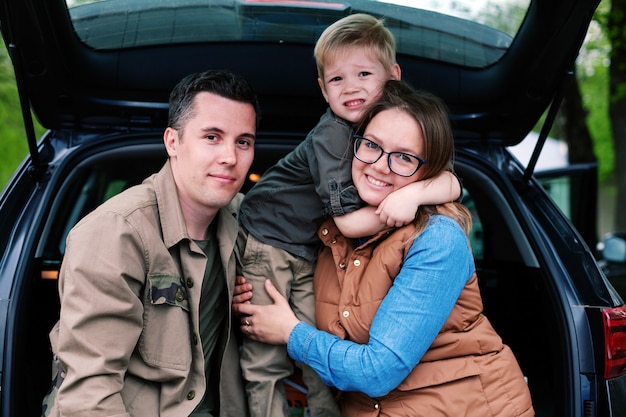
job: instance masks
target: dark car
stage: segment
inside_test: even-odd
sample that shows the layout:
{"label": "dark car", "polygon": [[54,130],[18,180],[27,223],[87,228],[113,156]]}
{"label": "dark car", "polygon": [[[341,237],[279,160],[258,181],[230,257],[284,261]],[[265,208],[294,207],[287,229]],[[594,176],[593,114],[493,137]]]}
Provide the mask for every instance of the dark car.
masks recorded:
{"label": "dark car", "polygon": [[623,296],[626,292],[626,233],[622,232],[613,232],[605,235],[602,240],[598,243],[598,249],[601,255],[600,265],[607,277],[612,283],[616,290]]}
{"label": "dark car", "polygon": [[[317,0],[115,0],[74,2],[58,0],[0,0],[0,27],[15,68],[31,155],[21,164],[0,198],[0,416],[39,416],[41,400],[49,386],[51,375],[48,333],[58,317],[57,277],[69,229],[95,206],[159,169],[166,158],[161,134],[166,125],[168,92],[182,76],[209,68],[229,68],[246,76],[259,92],[263,113],[252,174],[260,174],[299,143],[322,115],[326,105],[319,90],[312,52],[315,41],[325,27],[349,13],[363,12],[382,17],[395,36],[403,78],[416,87],[441,95],[449,107],[456,140],[455,169],[465,185],[463,201],[475,216],[471,239],[487,316],[517,356],[530,388],[537,416],[626,416],[626,306],[602,271],[581,232],[582,220],[568,220],[533,174],[533,164],[524,167],[505,147],[519,143],[549,108],[547,122],[557,108],[598,0],[403,1]],[[34,136],[30,111],[48,131],[41,139]]]}

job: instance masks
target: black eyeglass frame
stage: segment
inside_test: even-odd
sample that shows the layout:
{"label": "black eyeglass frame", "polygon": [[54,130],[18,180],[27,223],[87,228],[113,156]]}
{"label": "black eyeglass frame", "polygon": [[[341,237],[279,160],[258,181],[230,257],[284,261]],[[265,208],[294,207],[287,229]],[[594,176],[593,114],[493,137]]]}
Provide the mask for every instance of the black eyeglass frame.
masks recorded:
{"label": "black eyeglass frame", "polygon": [[[353,151],[355,158],[362,162],[366,164],[373,164],[377,162],[385,154],[389,155],[387,159],[389,169],[395,174],[404,177],[410,177],[414,175],[427,161],[415,155],[404,152],[389,152],[385,151],[379,144],[372,140],[364,137],[358,134],[353,134],[353,138],[354,142],[353,147]],[[418,164],[414,171],[409,175],[396,172],[392,166],[391,157],[393,155],[404,155],[409,157],[414,158],[418,161]],[[380,154],[375,160],[371,161],[366,161],[358,157],[357,150],[360,145],[364,140],[375,145],[380,149]]]}

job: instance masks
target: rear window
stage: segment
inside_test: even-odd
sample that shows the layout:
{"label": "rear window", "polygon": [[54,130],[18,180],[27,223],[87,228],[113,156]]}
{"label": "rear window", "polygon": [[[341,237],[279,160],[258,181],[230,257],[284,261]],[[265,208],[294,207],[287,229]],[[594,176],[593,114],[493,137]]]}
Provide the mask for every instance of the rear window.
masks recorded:
{"label": "rear window", "polygon": [[430,1],[400,0],[375,1],[369,0],[340,1],[326,0],[218,0],[208,2],[204,0],[67,0],[68,11],[76,34],[88,47],[100,50],[113,50],[185,43],[267,42],[308,44],[313,45],[323,30],[331,23],[349,14],[363,12],[384,18],[386,24],[396,37],[398,53],[472,67],[485,67],[499,60],[506,52],[524,20],[530,0],[434,0]]}

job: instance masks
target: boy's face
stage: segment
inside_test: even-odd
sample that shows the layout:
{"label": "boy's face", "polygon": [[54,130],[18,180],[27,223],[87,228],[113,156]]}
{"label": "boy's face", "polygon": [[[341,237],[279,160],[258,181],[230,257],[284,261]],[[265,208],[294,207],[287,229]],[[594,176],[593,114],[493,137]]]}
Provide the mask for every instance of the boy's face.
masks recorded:
{"label": "boy's face", "polygon": [[366,107],[378,98],[385,82],[391,79],[400,79],[400,67],[396,63],[391,69],[387,69],[369,50],[361,47],[352,47],[340,51],[324,64],[324,79],[317,79],[323,95],[333,112],[338,116],[352,123],[358,121]]}

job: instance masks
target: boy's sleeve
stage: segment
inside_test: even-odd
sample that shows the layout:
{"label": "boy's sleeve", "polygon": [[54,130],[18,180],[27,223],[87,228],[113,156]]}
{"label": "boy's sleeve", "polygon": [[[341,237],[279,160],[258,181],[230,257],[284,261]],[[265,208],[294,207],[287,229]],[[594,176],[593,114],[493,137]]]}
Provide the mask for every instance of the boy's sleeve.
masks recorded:
{"label": "boy's sleeve", "polygon": [[351,166],[353,153],[351,137],[352,129],[346,125],[342,125],[331,118],[321,122],[310,133],[310,146],[308,150],[310,170],[316,191],[320,199],[324,216],[339,216],[357,210],[364,205],[352,183],[351,174]]}
{"label": "boy's sleeve", "polygon": [[334,179],[330,179],[328,184],[329,190],[329,199],[324,207],[323,213],[325,217],[334,217],[343,215],[354,211],[360,208],[364,205],[358,194],[356,187],[352,184],[343,184],[337,183]]}
{"label": "boy's sleeve", "polygon": [[459,182],[460,192],[458,197],[455,201],[455,202],[460,203],[462,203],[463,195],[463,184],[462,180],[454,170],[449,171],[453,174],[458,181]]}

